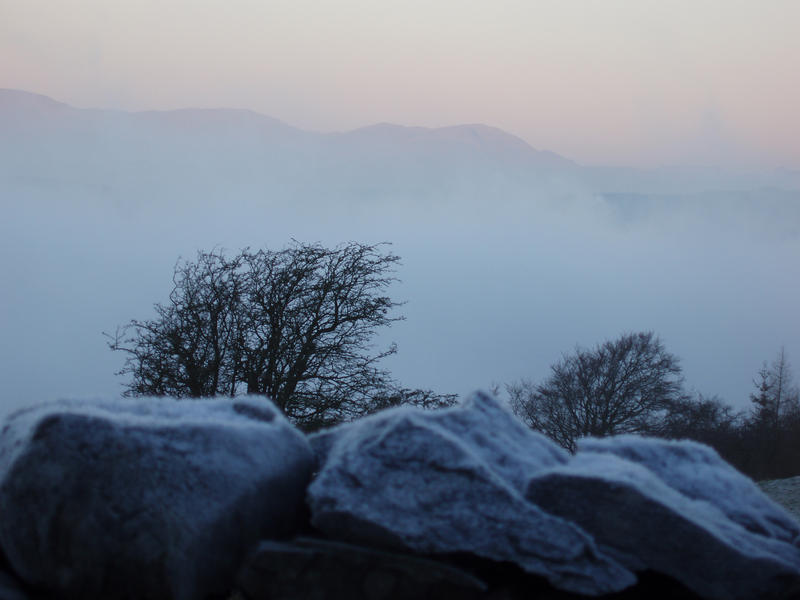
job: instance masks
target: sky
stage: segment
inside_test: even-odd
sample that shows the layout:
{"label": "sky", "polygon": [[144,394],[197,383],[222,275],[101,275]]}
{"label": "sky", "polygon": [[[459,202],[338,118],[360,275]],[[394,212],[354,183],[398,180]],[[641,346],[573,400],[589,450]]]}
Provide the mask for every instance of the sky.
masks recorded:
{"label": "sky", "polygon": [[[0,409],[58,397],[111,396],[121,391],[122,357],[109,351],[103,332],[152,314],[153,303],[166,300],[174,261],[211,248],[282,247],[292,239],[326,244],[391,241],[403,261],[395,294],[408,318],[380,335],[380,344],[398,343],[399,351],[386,365],[404,385],[460,394],[525,378],[541,380],[561,354],[630,332],[654,330],[682,361],[688,389],[746,408],[756,370],[785,346],[790,362],[800,366],[800,280],[800,118],[799,36],[800,2],[634,1],[346,1],[52,0],[0,0],[0,88],[28,90],[77,107],[128,111],[226,107],[250,109],[312,131],[342,131],[382,122],[433,127],[485,122],[583,164],[649,167],[668,165],[724,166],[728,170],[667,170],[648,174],[586,169],[572,182],[557,174],[534,181],[490,159],[444,143],[422,150],[396,142],[408,132],[378,127],[356,144],[339,146],[345,135],[297,153],[264,148],[235,128],[222,145],[157,119],[141,130],[122,112],[16,140],[0,131],[0,374],[6,390]],[[623,190],[656,196],[609,205],[600,194]],[[743,171],[780,167],[798,171],[748,178]],[[451,139],[474,142],[475,127]],[[506,149],[520,147],[491,129]],[[609,176],[591,189],[596,172]]]}
{"label": "sky", "polygon": [[220,106],[252,109],[305,129],[320,131],[347,130],[379,122],[431,126],[480,122],[499,127],[522,137],[536,148],[553,151],[585,164],[649,166],[690,165],[800,169],[800,79],[797,74],[800,51],[800,3],[793,0],[744,1],[730,0],[485,1],[459,0],[269,0],[229,0],[222,2],[191,0],[0,0],[0,87],[37,92],[76,106],[133,110]]}

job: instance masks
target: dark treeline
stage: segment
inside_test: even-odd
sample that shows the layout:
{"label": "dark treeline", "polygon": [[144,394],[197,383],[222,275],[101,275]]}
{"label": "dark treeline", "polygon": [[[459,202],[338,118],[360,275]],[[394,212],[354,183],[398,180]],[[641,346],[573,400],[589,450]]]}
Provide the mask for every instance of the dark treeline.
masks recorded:
{"label": "dark treeline", "polygon": [[506,386],[514,412],[531,427],[544,433],[570,451],[574,451],[579,437],[636,433],[674,439],[689,439],[711,445],[729,462],[754,479],[771,479],[800,475],[800,395],[793,381],[790,367],[783,349],[771,364],[764,363],[755,378],[750,410],[737,412],[718,397],[691,396],[685,393],[678,357],[667,352],[653,332],[627,334],[591,349],[578,349],[551,366],[550,376],[540,383],[523,380]]}
{"label": "dark treeline", "polygon": [[692,439],[711,445],[729,462],[754,479],[774,479],[800,475],[800,403],[798,389],[794,384],[785,352],[781,349],[776,359],[770,364],[765,363],[759,371],[754,382],[755,391],[750,396],[752,405],[749,411],[735,412],[717,397],[681,402],[665,421],[663,436]]}

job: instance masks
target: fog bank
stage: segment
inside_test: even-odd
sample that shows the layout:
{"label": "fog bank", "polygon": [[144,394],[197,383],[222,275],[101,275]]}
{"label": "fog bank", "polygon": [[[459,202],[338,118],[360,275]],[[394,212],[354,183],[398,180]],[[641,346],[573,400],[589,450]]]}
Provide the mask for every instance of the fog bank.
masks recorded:
{"label": "fog bank", "polygon": [[793,172],[748,173],[636,171],[586,169],[559,156],[537,151],[505,132],[482,126],[430,130],[385,126],[335,135],[307,133],[249,112],[133,113],[79,111],[26,96],[0,101],[0,268],[5,275],[0,298],[0,376],[5,384],[4,408],[62,397],[117,395],[122,388],[116,375],[124,357],[110,352],[102,335],[131,320],[151,317],[153,303],[167,301],[176,259],[193,257],[198,248],[282,247],[291,239],[332,245],[351,240],[367,243],[387,241],[403,260],[392,296],[408,303],[399,311],[408,318],[380,334],[379,345],[397,341],[399,352],[385,363],[404,385],[464,394],[492,383],[546,376],[550,364],[577,345],[590,346],[626,331],[653,330],[682,361],[688,387],[744,408],[757,369],[784,345],[790,360],[800,366],[800,280],[800,187]]}

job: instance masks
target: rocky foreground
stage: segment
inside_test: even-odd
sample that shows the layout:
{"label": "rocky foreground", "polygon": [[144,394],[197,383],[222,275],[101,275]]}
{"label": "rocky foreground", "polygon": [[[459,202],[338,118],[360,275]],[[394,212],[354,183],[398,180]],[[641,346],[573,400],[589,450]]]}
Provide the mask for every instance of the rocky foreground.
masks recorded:
{"label": "rocky foreground", "polygon": [[800,596],[800,523],[705,445],[626,436],[584,440],[572,456],[543,436],[528,429],[492,398],[478,393],[458,407],[434,412],[402,407],[305,437],[262,397],[190,401],[143,399],[85,403],[63,402],[26,409],[9,416],[0,434],[0,544],[5,560],[0,582],[1,599],[92,598],[199,600],[205,598],[271,599],[530,598],[788,598]]}

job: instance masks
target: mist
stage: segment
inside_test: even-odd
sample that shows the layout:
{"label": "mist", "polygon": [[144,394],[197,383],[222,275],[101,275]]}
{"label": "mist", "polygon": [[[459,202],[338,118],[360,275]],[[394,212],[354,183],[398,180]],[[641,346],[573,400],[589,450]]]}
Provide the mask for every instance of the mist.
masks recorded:
{"label": "mist", "polygon": [[631,331],[653,330],[682,362],[687,388],[745,408],[757,369],[784,345],[790,362],[800,363],[800,279],[800,177],[793,171],[644,170],[587,168],[554,154],[537,151],[507,132],[478,125],[439,129],[407,128],[385,125],[339,134],[315,134],[245,111],[177,111],[157,114],[78,110],[35,96],[6,92],[0,98],[0,268],[5,277],[0,294],[0,374],[5,386],[2,410],[61,397],[119,396],[123,381],[116,375],[125,357],[109,350],[105,336],[130,320],[154,317],[153,303],[168,301],[173,267],[179,258],[192,259],[199,249],[283,248],[291,239],[325,244],[390,242],[402,261],[391,296],[407,303],[397,312],[407,317],[378,335],[379,348],[396,341],[399,351],[384,364],[403,385],[459,394],[524,378],[540,380],[562,353]]}

